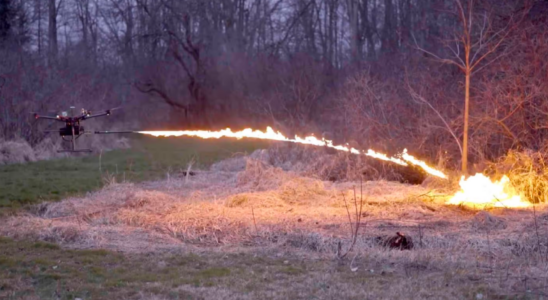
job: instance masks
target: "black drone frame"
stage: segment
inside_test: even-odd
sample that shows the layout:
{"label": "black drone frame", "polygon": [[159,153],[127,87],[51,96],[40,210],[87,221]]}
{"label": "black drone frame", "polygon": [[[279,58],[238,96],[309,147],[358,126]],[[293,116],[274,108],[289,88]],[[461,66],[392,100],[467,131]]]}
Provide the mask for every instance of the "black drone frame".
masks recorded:
{"label": "black drone frame", "polygon": [[[90,149],[76,149],[76,140],[86,134],[111,134],[136,133],[133,131],[85,131],[84,127],[81,124],[81,122],[89,119],[107,116],[110,116],[112,111],[120,108],[113,108],[95,114],[90,111],[82,109],[82,113],[78,116],[70,117],[63,115],[47,116],[39,115],[38,113],[34,113],[34,119],[43,119],[52,120],[65,123],[65,127],[61,128],[58,130],[49,130],[44,132],[52,133],[59,133],[64,142],[70,142],[70,150],[58,150],[58,152],[75,153],[89,153],[93,151]],[[75,108],[72,106],[71,110]]]}

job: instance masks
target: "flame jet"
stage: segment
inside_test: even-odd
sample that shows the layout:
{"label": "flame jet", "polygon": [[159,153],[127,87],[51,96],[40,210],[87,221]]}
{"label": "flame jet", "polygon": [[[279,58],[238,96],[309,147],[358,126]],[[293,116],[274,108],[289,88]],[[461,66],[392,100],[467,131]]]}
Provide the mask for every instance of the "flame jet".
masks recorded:
{"label": "flame jet", "polygon": [[446,179],[448,178],[444,173],[429,166],[424,162],[417,159],[407,153],[407,149],[401,154],[401,158],[397,157],[390,157],[385,154],[377,152],[371,149],[364,151],[343,145],[334,145],[331,140],[319,139],[314,136],[307,136],[303,138],[296,136],[292,139],[285,136],[281,133],[267,126],[266,132],[249,128],[234,132],[229,128],[217,131],[194,130],[182,131],[138,131],[138,133],[150,135],[158,137],[163,136],[168,137],[173,136],[178,137],[182,136],[197,137],[205,139],[226,137],[239,139],[246,138],[251,138],[267,140],[280,141],[323,147],[328,147],[340,151],[348,152],[357,155],[361,154],[381,160],[391,162],[402,166],[415,165],[421,168],[426,172],[434,176]]}

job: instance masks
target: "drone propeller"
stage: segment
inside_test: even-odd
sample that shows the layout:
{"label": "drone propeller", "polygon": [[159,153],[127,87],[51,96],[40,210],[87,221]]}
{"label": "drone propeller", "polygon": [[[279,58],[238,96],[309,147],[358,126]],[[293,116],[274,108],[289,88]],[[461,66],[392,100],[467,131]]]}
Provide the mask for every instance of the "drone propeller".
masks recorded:
{"label": "drone propeller", "polygon": [[113,108],[105,110],[105,112],[109,115],[110,115],[112,111],[120,109],[122,107],[116,107],[114,108]]}

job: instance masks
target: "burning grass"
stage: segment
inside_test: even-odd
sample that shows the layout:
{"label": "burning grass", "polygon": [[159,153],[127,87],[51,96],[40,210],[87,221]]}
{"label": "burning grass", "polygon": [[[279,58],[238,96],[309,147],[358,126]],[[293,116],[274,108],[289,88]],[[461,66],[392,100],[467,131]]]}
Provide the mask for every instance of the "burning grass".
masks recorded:
{"label": "burning grass", "polygon": [[519,191],[522,196],[533,203],[548,203],[548,161],[545,153],[529,151],[520,152],[511,150],[508,154],[497,162],[489,166],[488,172],[498,179],[505,175],[509,178],[510,182],[515,189]]}

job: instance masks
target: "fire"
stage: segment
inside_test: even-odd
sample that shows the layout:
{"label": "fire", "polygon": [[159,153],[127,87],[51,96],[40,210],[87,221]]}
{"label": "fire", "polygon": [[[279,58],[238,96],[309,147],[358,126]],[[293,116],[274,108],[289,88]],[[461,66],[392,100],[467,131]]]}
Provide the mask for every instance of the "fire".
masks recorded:
{"label": "fire", "polygon": [[229,128],[218,131],[193,130],[187,131],[140,131],[137,133],[152,135],[157,137],[162,136],[168,137],[173,136],[177,137],[182,136],[199,137],[205,139],[227,137],[240,139],[243,138],[254,138],[259,139],[281,141],[332,148],[341,151],[347,152],[358,155],[363,154],[367,156],[405,166],[410,164],[418,166],[431,175],[443,178],[448,177],[440,171],[428,166],[425,162],[419,160],[408,154],[406,149],[401,156],[403,158],[394,157],[390,157],[385,154],[376,152],[371,149],[364,151],[342,145],[334,145],[331,140],[319,139],[314,136],[307,136],[303,138],[296,136],[292,139],[286,137],[281,133],[268,126],[266,132],[258,130],[253,130],[249,128],[239,131],[234,132]]}
{"label": "fire", "polygon": [[419,160],[412,156],[407,153],[407,149],[404,149],[404,150],[402,154],[402,158],[407,162],[411,164],[416,165],[420,167],[428,173],[441,178],[447,179],[447,177],[444,173],[429,166],[424,162]]}
{"label": "fire", "polygon": [[491,179],[480,173],[477,174],[466,179],[462,176],[459,184],[462,190],[456,193],[446,204],[461,205],[477,208],[494,207],[519,208],[523,208],[531,206],[532,204],[526,201],[522,200],[520,196],[511,185],[509,179],[505,174],[500,181],[491,182]]}

